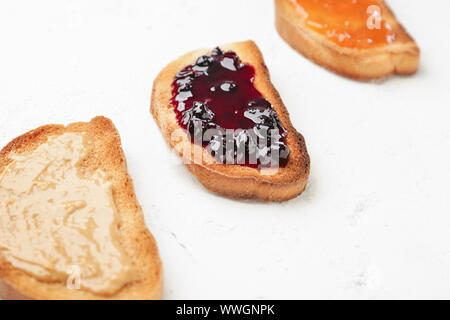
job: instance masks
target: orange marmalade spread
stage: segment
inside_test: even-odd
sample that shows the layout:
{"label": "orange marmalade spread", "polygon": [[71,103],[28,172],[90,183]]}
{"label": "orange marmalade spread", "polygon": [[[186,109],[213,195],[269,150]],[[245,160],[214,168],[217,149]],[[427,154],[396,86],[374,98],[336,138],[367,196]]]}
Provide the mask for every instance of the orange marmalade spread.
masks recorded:
{"label": "orange marmalade spread", "polygon": [[389,44],[395,40],[395,34],[392,30],[390,25],[382,18],[381,6],[379,1],[375,0],[292,0],[290,1],[299,6],[307,14],[306,23],[309,28],[327,37],[340,46],[345,47],[359,49],[366,49]]}
{"label": "orange marmalade spread", "polygon": [[135,271],[129,258],[120,245],[117,210],[113,197],[110,183],[105,178],[105,174],[100,170],[87,174],[81,172],[79,164],[85,155],[87,143],[83,133],[65,133],[61,135],[49,137],[47,141],[34,150],[9,156],[12,161],[5,167],[0,169],[0,252],[5,259],[15,267],[45,282],[59,282],[73,289],[83,289],[96,294],[111,295],[135,278]]}

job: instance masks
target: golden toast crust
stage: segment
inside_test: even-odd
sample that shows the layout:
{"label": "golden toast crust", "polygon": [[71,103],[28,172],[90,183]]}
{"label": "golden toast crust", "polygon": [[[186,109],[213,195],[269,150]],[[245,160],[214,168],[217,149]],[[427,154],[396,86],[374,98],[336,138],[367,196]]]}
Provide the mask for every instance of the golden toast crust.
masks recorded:
{"label": "golden toast crust", "polygon": [[362,50],[342,47],[307,27],[305,23],[305,17],[299,10],[295,10],[290,0],[275,0],[276,22],[276,27],[281,37],[294,49],[316,63],[336,73],[359,80],[368,80],[382,78],[392,74],[407,75],[415,73],[419,67],[420,50],[416,43],[397,20],[392,12],[383,0],[380,1],[383,17],[392,27],[396,35],[396,41],[389,45],[377,48]]}
{"label": "golden toast crust", "polygon": [[82,290],[67,289],[63,283],[49,283],[40,281],[9,264],[0,254],[0,296],[5,299],[11,298],[50,299],[160,299],[162,295],[162,267],[155,240],[146,227],[141,208],[136,198],[132,181],[127,171],[127,166],[119,135],[114,125],[109,119],[102,117],[96,117],[88,123],[73,123],[65,127],[61,125],[46,125],[26,133],[10,142],[0,153],[0,173],[11,161],[9,156],[13,153],[18,154],[36,149],[39,145],[46,142],[49,136],[58,135],[69,132],[84,132],[88,138],[91,146],[87,152],[81,166],[87,170],[103,169],[112,185],[113,197],[119,213],[120,227],[120,243],[138,271],[138,279],[133,282],[127,284],[112,296],[101,296]]}
{"label": "golden toast crust", "polygon": [[[171,148],[175,149],[180,156],[194,159],[194,153],[202,153],[207,162],[185,164],[191,173],[208,189],[216,193],[233,198],[266,201],[286,201],[299,195],[305,189],[310,169],[310,161],[303,136],[297,132],[291,123],[288,112],[275,88],[270,81],[270,76],[260,51],[253,40],[221,46],[222,50],[234,50],[244,63],[250,63],[255,69],[255,79],[254,84],[256,88],[273,106],[284,126],[289,132],[286,138],[287,144],[291,152],[287,166],[279,169],[275,175],[262,175],[260,170],[244,166],[219,164],[202,146],[192,144],[186,133],[182,131],[177,122],[173,106],[170,102],[172,94],[172,83],[175,78],[176,73],[186,66],[194,62],[201,55],[208,54],[211,50],[200,50],[191,52],[181,57],[164,68],[154,81],[151,104],[151,112],[165,139]],[[191,150],[191,155],[186,155],[182,150]]]}

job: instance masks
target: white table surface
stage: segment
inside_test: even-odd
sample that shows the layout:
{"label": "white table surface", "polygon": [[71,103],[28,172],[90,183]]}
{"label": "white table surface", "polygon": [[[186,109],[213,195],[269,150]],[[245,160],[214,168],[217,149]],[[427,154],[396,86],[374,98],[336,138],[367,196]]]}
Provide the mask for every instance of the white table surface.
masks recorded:
{"label": "white table surface", "polygon": [[[1,1],[0,9],[0,146],[28,130],[44,124],[86,121],[99,114],[112,119],[120,132],[131,175],[149,227],[157,240],[164,265],[164,295],[166,299],[200,298],[450,298],[450,85],[449,1],[391,0],[390,5],[422,49],[420,72],[413,77],[394,77],[379,83],[359,83],[333,74],[315,65],[292,50],[277,34],[274,27],[274,9],[272,0],[238,0],[90,1]],[[150,95],[153,79],[167,63],[188,51],[248,39],[255,40],[263,52],[273,80],[291,114],[292,123],[305,136],[312,162],[310,182],[303,196],[282,204],[265,204],[229,200],[209,193],[173,158],[149,112]]]}

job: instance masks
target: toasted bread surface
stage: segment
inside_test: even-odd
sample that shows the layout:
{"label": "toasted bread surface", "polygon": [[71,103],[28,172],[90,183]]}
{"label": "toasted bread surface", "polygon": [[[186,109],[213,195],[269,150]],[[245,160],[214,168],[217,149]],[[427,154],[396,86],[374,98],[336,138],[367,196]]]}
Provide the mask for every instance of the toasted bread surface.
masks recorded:
{"label": "toasted bread surface", "polygon": [[[222,164],[218,163],[212,155],[200,145],[193,144],[188,136],[180,127],[177,121],[173,106],[170,102],[172,95],[172,84],[177,73],[184,67],[195,62],[198,57],[210,53],[211,49],[199,50],[191,52],[174,61],[161,71],[154,82],[152,93],[151,112],[165,139],[171,148],[175,149],[178,154],[186,160],[185,165],[194,176],[208,189],[218,194],[239,199],[250,199],[262,201],[283,201],[291,199],[302,193],[306,186],[310,169],[310,160],[303,136],[297,132],[291,123],[288,112],[275,88],[271,83],[269,73],[259,49],[253,41],[247,41],[220,46],[224,51],[231,50],[237,53],[243,63],[252,65],[255,69],[254,86],[272,105],[283,125],[289,131],[285,141],[290,149],[289,159],[286,166],[281,168],[274,174],[263,174],[261,170],[245,166]],[[203,161],[195,161],[195,154],[202,154]]]}
{"label": "toasted bread surface", "polygon": [[382,78],[393,74],[408,75],[415,73],[418,69],[420,56],[420,49],[412,38],[398,21],[384,0],[380,0],[381,11],[384,19],[392,28],[396,36],[395,41],[388,45],[366,49],[342,47],[306,26],[306,14],[297,8],[294,0],[275,0],[276,27],[280,35],[292,48],[318,64],[336,73],[359,80],[369,80]]}
{"label": "toasted bread surface", "polygon": [[80,169],[88,171],[102,170],[106,174],[105,179],[110,183],[114,204],[118,214],[118,230],[120,246],[129,258],[133,267],[137,270],[137,276],[112,295],[98,294],[81,289],[72,289],[67,287],[65,282],[53,281],[44,281],[14,266],[8,260],[0,249],[0,296],[5,299],[141,299],[160,299],[162,295],[162,267],[155,240],[146,227],[141,208],[136,198],[132,181],[128,174],[126,162],[118,132],[110,120],[103,117],[96,117],[88,123],[73,123],[65,127],[61,125],[47,125],[31,131],[13,140],[0,153],[0,174],[11,163],[13,156],[28,154],[47,142],[51,137],[60,136],[67,133],[82,133],[89,143],[84,157],[80,163]]}

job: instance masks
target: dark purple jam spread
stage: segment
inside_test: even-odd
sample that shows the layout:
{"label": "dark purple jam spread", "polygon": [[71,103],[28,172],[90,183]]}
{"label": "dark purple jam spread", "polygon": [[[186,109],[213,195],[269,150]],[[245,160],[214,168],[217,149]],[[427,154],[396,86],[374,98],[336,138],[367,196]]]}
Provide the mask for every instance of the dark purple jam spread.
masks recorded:
{"label": "dark purple jam spread", "polygon": [[220,48],[215,48],[209,56],[202,56],[197,59],[196,63],[188,66],[178,72],[174,81],[171,103],[175,106],[175,112],[179,125],[190,133],[191,141],[200,142],[220,163],[237,164],[258,168],[267,167],[274,163],[282,167],[286,165],[290,150],[285,144],[286,131],[272,106],[253,85],[255,70],[251,65],[243,64],[234,51],[223,52]]}

